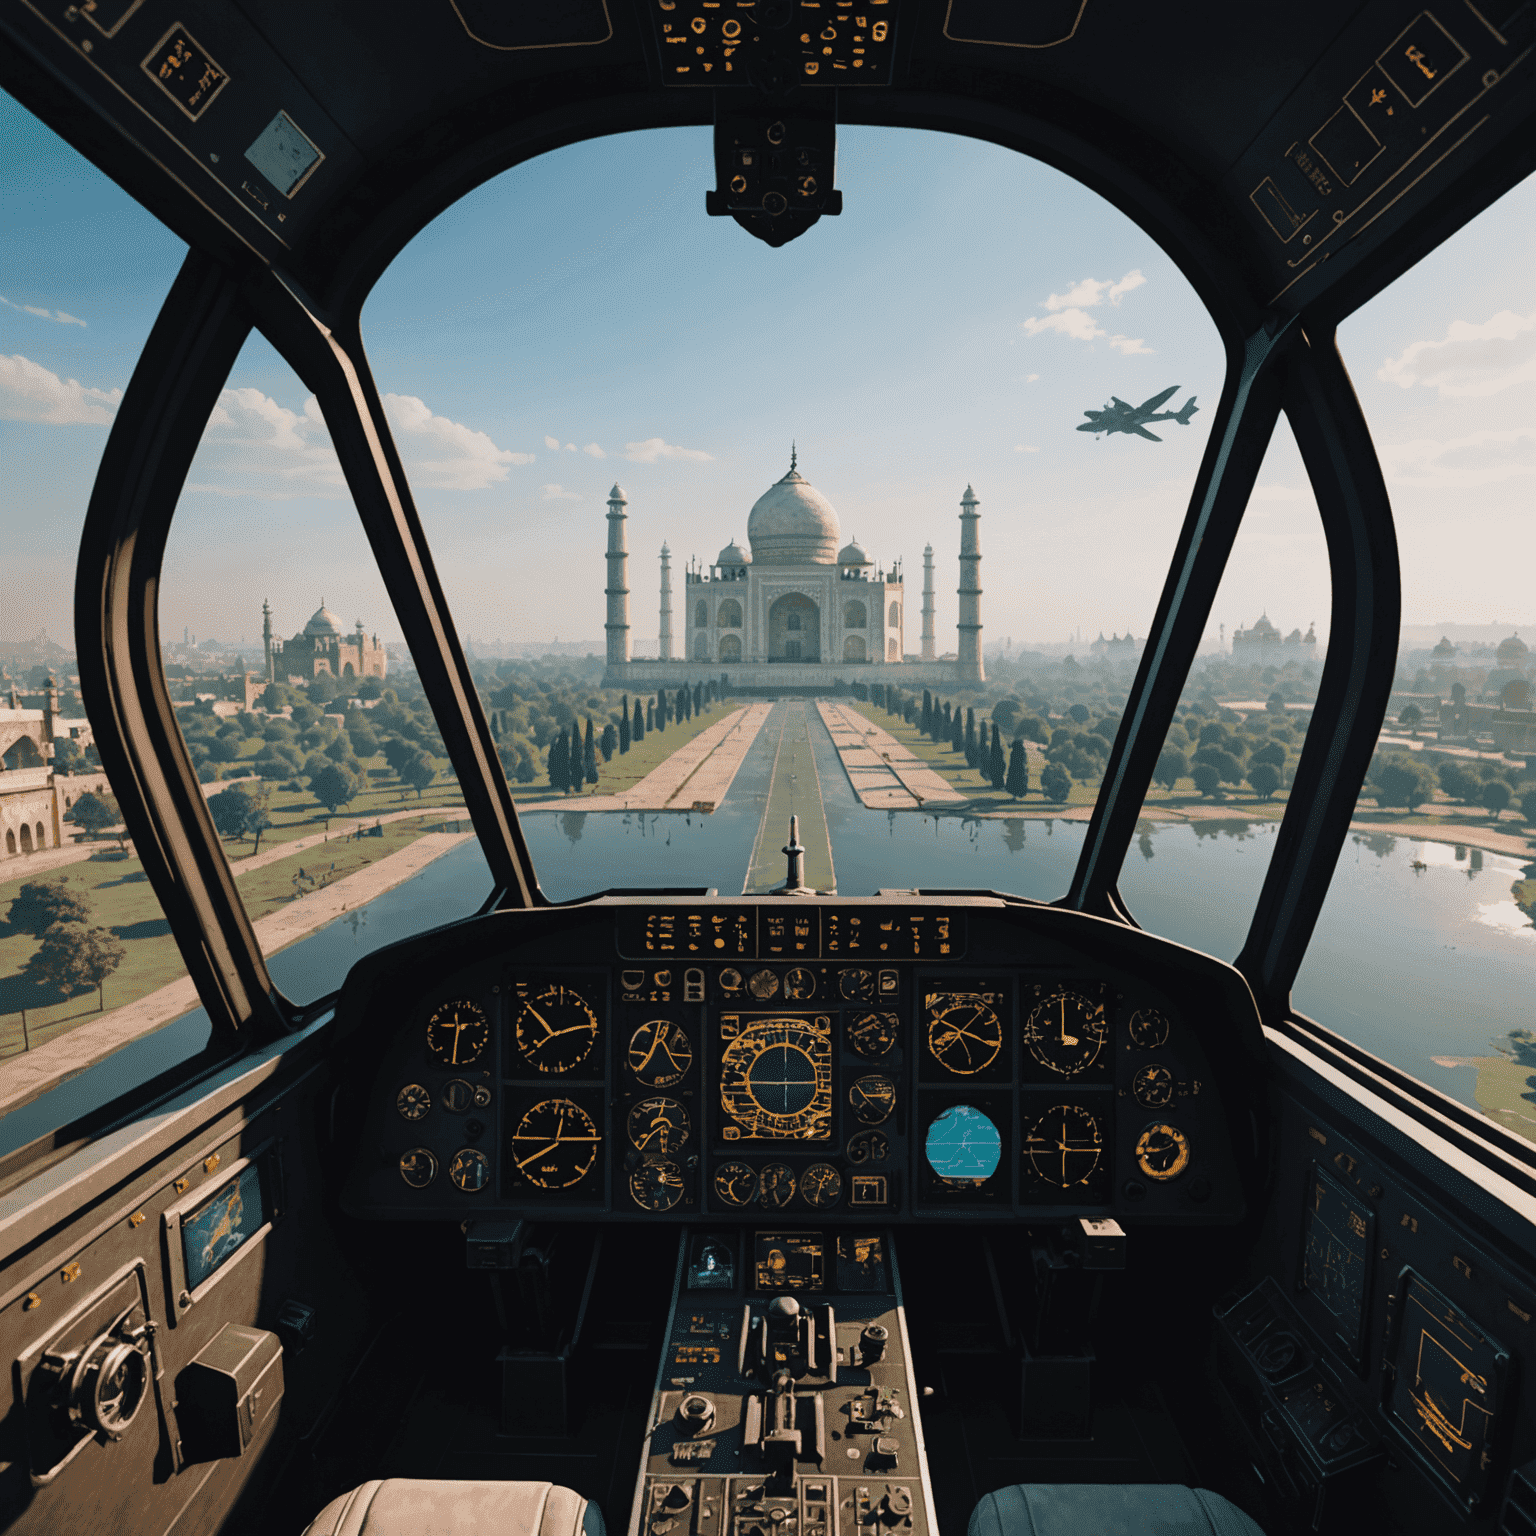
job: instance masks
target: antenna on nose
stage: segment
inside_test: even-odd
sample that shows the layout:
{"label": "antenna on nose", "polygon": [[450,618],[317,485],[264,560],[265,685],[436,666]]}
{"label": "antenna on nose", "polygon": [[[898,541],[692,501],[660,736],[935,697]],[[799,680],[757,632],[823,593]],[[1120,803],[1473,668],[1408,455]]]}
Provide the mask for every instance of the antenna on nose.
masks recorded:
{"label": "antenna on nose", "polygon": [[790,815],[789,841],[781,850],[787,857],[787,871],[785,884],[772,894],[792,896],[803,895],[808,896],[818,894],[804,883],[804,847],[799,843],[798,828],[798,815]]}

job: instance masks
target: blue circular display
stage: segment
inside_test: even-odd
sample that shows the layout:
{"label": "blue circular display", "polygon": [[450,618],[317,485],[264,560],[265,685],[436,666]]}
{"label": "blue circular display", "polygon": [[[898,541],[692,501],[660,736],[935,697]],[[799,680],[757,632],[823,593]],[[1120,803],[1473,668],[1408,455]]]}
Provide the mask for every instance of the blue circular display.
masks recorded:
{"label": "blue circular display", "polygon": [[948,1183],[982,1183],[996,1172],[1001,1158],[1001,1137],[997,1127],[986,1114],[969,1105],[958,1105],[942,1111],[928,1126],[924,1153],[933,1172]]}

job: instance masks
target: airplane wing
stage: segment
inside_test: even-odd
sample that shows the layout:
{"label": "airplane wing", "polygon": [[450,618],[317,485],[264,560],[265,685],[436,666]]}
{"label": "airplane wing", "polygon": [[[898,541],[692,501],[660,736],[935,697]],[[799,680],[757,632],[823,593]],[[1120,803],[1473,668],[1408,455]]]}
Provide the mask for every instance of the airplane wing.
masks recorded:
{"label": "airplane wing", "polygon": [[1155,411],[1164,404],[1174,395],[1178,388],[1177,383],[1162,392],[1148,399],[1140,408],[1140,412],[1145,413]]}
{"label": "airplane wing", "polygon": [[1096,433],[1105,430],[1103,424],[1090,420],[1077,425],[1077,430],[1087,432],[1092,432]]}
{"label": "airplane wing", "polygon": [[1139,425],[1135,425],[1126,430],[1132,431],[1141,436],[1155,442],[1161,442],[1162,439]]}

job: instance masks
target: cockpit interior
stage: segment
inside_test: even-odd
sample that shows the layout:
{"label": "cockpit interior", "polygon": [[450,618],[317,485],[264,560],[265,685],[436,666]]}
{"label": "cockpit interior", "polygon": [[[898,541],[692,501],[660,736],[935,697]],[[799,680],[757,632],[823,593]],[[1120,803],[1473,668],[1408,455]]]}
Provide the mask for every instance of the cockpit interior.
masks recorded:
{"label": "cockpit interior", "polygon": [[[1376,936],[1329,905],[1397,697],[1403,594],[1395,489],[1337,338],[1349,318],[1521,191],[1536,165],[1536,4],[1519,0],[1127,8],[1104,0],[426,0],[407,8],[233,0],[3,0],[0,79],[12,111],[147,220],[178,263],[120,392],[75,388],[72,420],[103,429],[73,529],[73,657],[93,803],[109,790],[119,819],[24,940],[25,871],[68,839],[29,814],[0,867],[28,977],[75,976],[84,1023],[59,1029],[39,990],[1,1008],[0,1163],[1,1525],[6,1532],[300,1536],[1115,1536],[1536,1533],[1536,1159],[1525,1093],[1499,1114],[1422,1071],[1361,1042],[1297,976],[1324,942],[1373,990]],[[915,652],[895,544],[875,581],[859,541],[825,558],[836,613],[773,596],[793,530],[753,511],[752,546],[681,574],[675,654],[665,546],[660,654],[631,652],[622,490],[593,518],[552,481],[546,525],[462,531],[435,510],[411,427],[478,455],[487,486],[523,461],[389,385],[395,333],[363,309],[390,282],[469,329],[422,277],[390,277],[403,252],[510,174],[580,165],[573,201],[617,196],[597,154],[627,155],[668,222],[715,220],[712,275],[681,267],[649,293],[717,391],[758,401],[721,294],[855,228],[864,205],[837,152],[863,134],[976,144],[1104,206],[1186,283],[1212,339],[1209,394],[1185,381],[1102,442],[1062,429],[1085,463],[1186,453],[1166,558],[1099,749],[1019,686],[1046,734],[1009,743],[925,696],[925,665],[982,680],[977,499],[964,493],[956,657]],[[1147,916],[1148,807],[1196,666],[1280,433],[1318,514],[1303,560],[1329,605],[1302,731],[1281,732],[1262,865],[1205,939]],[[257,537],[234,491],[210,514],[186,510],[220,430],[258,403],[295,443],[329,434],[335,499],[403,642],[397,655],[325,608],[220,700],[171,656],[167,594]],[[585,610],[608,617],[598,736],[562,719],[558,758],[596,786],[583,866],[558,877],[558,821],[513,733],[511,671],[491,683],[453,610],[487,553],[572,528]],[[1057,728],[1101,755],[1075,821],[1027,823],[1042,874],[1015,890],[911,839],[899,866],[840,856],[841,816],[874,815],[891,838],[960,797],[922,755],[920,726],[980,785],[1029,805]],[[651,835],[682,841],[742,822],[751,860],[627,861],[629,804],[602,785],[609,730],[671,778]],[[925,323],[865,265],[786,347],[824,381],[872,335]],[[91,902],[144,900],[158,965],[131,1020],[69,894],[94,869]],[[342,887],[411,849],[484,861],[468,899],[422,893],[392,926]],[[276,811],[225,825],[230,720],[313,818],[290,871]],[[1536,744],[1523,656],[1501,698],[1493,849],[1514,838]],[[0,815],[79,756],[58,724],[13,761],[31,712],[14,685],[0,714]],[[1098,336],[1116,363],[1139,364],[1103,282],[1051,305],[1027,334]],[[296,914],[318,910],[351,947],[323,987],[299,979]],[[341,838],[352,751],[396,799]],[[251,357],[297,384],[284,409],[236,380]],[[655,438],[628,444],[629,467],[710,458]],[[977,177],[964,194],[1028,221],[1010,182]],[[803,440],[775,507],[813,505]],[[1490,559],[1532,569],[1530,518]],[[332,700],[282,689],[302,651]],[[560,474],[611,455],[547,438]],[[1536,999],[1536,950],[1511,948],[1515,990]],[[966,286],[965,226],[950,227],[948,287]],[[83,261],[112,268],[112,241],[82,229]],[[702,171],[668,202],[685,141]],[[495,282],[501,236],[466,258]],[[1443,492],[1435,526],[1456,527],[1464,493]],[[1251,708],[1285,718],[1284,676]],[[645,353],[626,358],[629,390],[647,393]],[[541,238],[513,206],[501,235]]]}

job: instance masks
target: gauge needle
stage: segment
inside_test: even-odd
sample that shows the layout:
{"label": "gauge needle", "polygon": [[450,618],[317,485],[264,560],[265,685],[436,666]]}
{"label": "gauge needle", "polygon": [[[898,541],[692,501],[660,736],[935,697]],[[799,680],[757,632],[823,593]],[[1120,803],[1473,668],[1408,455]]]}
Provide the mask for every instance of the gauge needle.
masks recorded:
{"label": "gauge needle", "polygon": [[527,1004],[528,1011],[545,1029],[545,1039],[554,1034],[555,1032],[548,1022],[543,1017],[531,1004]]}
{"label": "gauge needle", "polygon": [[527,1158],[519,1160],[516,1165],[520,1169],[524,1168],[529,1163],[556,1151],[561,1143],[557,1140],[542,1148]]}
{"label": "gauge needle", "polygon": [[1066,1031],[1065,1014],[1065,1003],[1064,998],[1061,1003],[1061,1028],[1060,1035],[1061,1043],[1065,1046],[1072,1046],[1079,1043],[1077,1037],[1068,1035]]}

